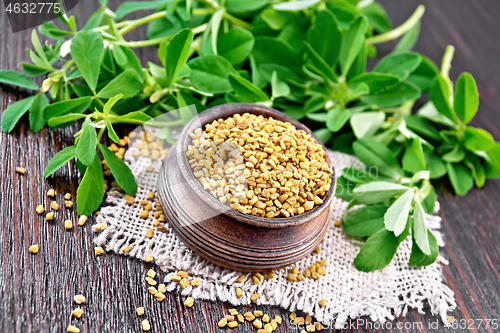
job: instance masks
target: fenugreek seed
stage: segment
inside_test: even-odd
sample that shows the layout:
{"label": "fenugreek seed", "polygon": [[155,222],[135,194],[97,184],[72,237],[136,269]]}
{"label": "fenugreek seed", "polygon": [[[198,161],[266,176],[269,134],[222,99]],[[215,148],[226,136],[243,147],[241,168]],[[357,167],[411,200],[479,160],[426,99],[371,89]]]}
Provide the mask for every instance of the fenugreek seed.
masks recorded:
{"label": "fenugreek seed", "polygon": [[47,196],[52,197],[56,196],[55,195],[55,190],[53,189],[49,189],[47,192]]}
{"label": "fenugreek seed", "polygon": [[322,331],[324,328],[322,324],[318,322],[317,323],[316,321],[315,326],[316,331]]}
{"label": "fenugreek seed", "polygon": [[200,280],[198,278],[194,278],[196,279],[191,280],[191,286],[195,287],[200,285]]}
{"label": "fenugreek seed", "polygon": [[94,226],[95,229],[98,230],[102,230],[100,231],[107,229],[107,223],[105,222],[101,223],[99,223]]}
{"label": "fenugreek seed", "polygon": [[50,212],[46,214],[46,220],[49,221],[53,220],[54,216],[54,212]]}
{"label": "fenugreek seed", "polygon": [[148,191],[147,198],[149,200],[153,200],[155,196],[155,193],[151,191],[149,193]]}
{"label": "fenugreek seed", "polygon": [[73,310],[72,315],[73,316],[76,318],[80,318],[82,316],[83,312],[83,310],[79,308],[77,308]]}
{"label": "fenugreek seed", "polygon": [[145,260],[146,262],[150,262],[153,261],[153,256],[151,254],[147,254],[149,255],[146,255]]}
{"label": "fenugreek seed", "polygon": [[74,298],[75,303],[80,304],[82,304],[86,302],[86,298],[82,295],[75,295]]}
{"label": "fenugreek seed", "polygon": [[150,203],[148,201],[143,199],[143,200],[140,201],[140,205],[143,206],[145,206]]}
{"label": "fenugreek seed", "polygon": [[148,284],[155,286],[157,283],[156,281],[148,276],[144,279],[148,282]]}
{"label": "fenugreek seed", "polygon": [[229,322],[235,321],[233,320],[235,319],[233,315],[225,315],[224,318]]}
{"label": "fenugreek seed", "polygon": [[51,208],[57,211],[58,209],[59,211],[59,206],[56,201],[52,201],[51,204]]}
{"label": "fenugreek seed", "polygon": [[69,229],[73,228],[71,227],[73,226],[71,221],[69,220],[65,220],[64,225],[65,229],[69,230]]}
{"label": "fenugreek seed", "polygon": [[317,273],[321,275],[325,275],[326,273],[326,269],[323,267],[321,267],[317,269]]}
{"label": "fenugreek seed", "polygon": [[153,172],[154,169],[152,165],[149,165],[146,167],[146,171],[149,172]]}
{"label": "fenugreek seed", "polygon": [[67,332],[72,333],[79,333],[80,331],[80,329],[72,325],[70,325],[69,327],[68,325]]}
{"label": "fenugreek seed", "polygon": [[142,210],[139,215],[140,218],[144,219],[148,218],[149,214],[149,211],[147,210]]}
{"label": "fenugreek seed", "polygon": [[247,312],[243,315],[244,317],[247,321],[252,321],[256,318],[255,317],[251,312]]}
{"label": "fenugreek seed", "polygon": [[256,319],[253,323],[254,327],[258,329],[261,329],[262,327],[262,322],[258,319]]}
{"label": "fenugreek seed", "polygon": [[321,266],[323,266],[327,265],[328,261],[327,263],[327,260],[320,260],[319,262],[318,260],[318,264]]}
{"label": "fenugreek seed", "polygon": [[194,303],[194,299],[191,297],[189,297],[185,300],[184,305],[189,308],[191,308],[192,307]]}
{"label": "fenugreek seed", "polygon": [[300,281],[304,281],[305,279],[304,275],[300,274],[301,275],[297,275],[297,280]]}
{"label": "fenugreek seed", "polygon": [[316,247],[313,252],[317,254],[321,253],[320,252],[320,248],[318,247]]}
{"label": "fenugreek seed", "polygon": [[38,252],[39,248],[39,246],[37,245],[31,245],[28,250],[31,253],[36,254]]}
{"label": "fenugreek seed", "polygon": [[264,316],[263,314],[262,320],[263,322],[268,323],[270,322],[270,318],[269,315],[265,314]]}
{"label": "fenugreek seed", "polygon": [[86,222],[87,220],[87,216],[83,215],[82,214],[79,218],[78,223],[79,226],[83,226]]}
{"label": "fenugreek seed", "polygon": [[218,322],[218,326],[221,328],[225,327],[227,324],[227,320],[224,318],[223,318]]}
{"label": "fenugreek seed", "polygon": [[292,320],[296,318],[297,316],[295,312],[292,312],[289,316],[290,320],[291,318]]}
{"label": "fenugreek seed", "polygon": [[294,324],[297,325],[303,325],[304,323],[304,318],[302,317],[296,317],[293,321]]}
{"label": "fenugreek seed", "polygon": [[256,317],[261,317],[263,316],[263,312],[259,310],[254,310],[253,313],[255,316]]}
{"label": "fenugreek seed", "polygon": [[71,193],[67,193],[64,195],[64,199],[67,200],[71,200]]}
{"label": "fenugreek seed", "polygon": [[103,248],[99,246],[100,247],[95,247],[94,250],[96,255],[100,255],[104,253],[104,252]]}
{"label": "fenugreek seed", "polygon": [[43,212],[45,211],[43,205],[38,205],[36,208],[36,212],[39,214],[45,213]]}
{"label": "fenugreek seed", "polygon": [[145,312],[143,307],[140,307],[136,309],[137,315],[140,316],[144,315],[144,311]]}
{"label": "fenugreek seed", "polygon": [[149,202],[145,207],[144,205],[144,209],[150,211],[152,210],[152,206]]}
{"label": "fenugreek seed", "polygon": [[146,234],[147,238],[151,239],[153,237],[154,233],[154,229],[153,228],[149,228],[151,229],[148,229]]}
{"label": "fenugreek seed", "polygon": [[24,175],[25,173],[25,168],[20,167],[16,167],[16,171],[19,175],[20,174]]}
{"label": "fenugreek seed", "polygon": [[309,315],[306,315],[305,322],[307,324],[311,323],[312,319],[313,318]]}
{"label": "fenugreek seed", "polygon": [[174,274],[171,278],[172,281],[177,282],[179,282],[183,279],[179,276],[175,275]]}
{"label": "fenugreek seed", "polygon": [[318,302],[321,307],[327,306],[326,305],[326,300],[324,299],[322,299]]}
{"label": "fenugreek seed", "polygon": [[280,316],[276,316],[275,319],[277,323],[281,325],[282,321],[282,318]]}
{"label": "fenugreek seed", "polygon": [[164,300],[166,297],[164,293],[159,292],[154,295],[154,296],[157,300],[158,301],[160,302]]}
{"label": "fenugreek seed", "polygon": [[278,325],[275,319],[272,319],[270,323],[274,331],[275,330],[276,330]]}
{"label": "fenugreek seed", "polygon": [[147,276],[151,278],[155,278],[156,276],[156,272],[152,269],[151,269],[147,272]]}
{"label": "fenugreek seed", "polygon": [[296,282],[297,280],[297,276],[295,274],[291,273],[289,274],[288,275],[288,280],[292,282]]}
{"label": "fenugreek seed", "polygon": [[243,315],[238,314],[236,315],[238,320],[240,323],[244,323],[244,319],[245,320],[243,316]]}
{"label": "fenugreek seed", "polygon": [[135,203],[135,197],[134,197],[130,195],[126,194],[125,197],[125,199],[128,204],[132,204]]}
{"label": "fenugreek seed", "polygon": [[307,278],[311,276],[311,273],[309,269],[305,270],[303,274],[305,278]]}
{"label": "fenugreek seed", "polygon": [[229,309],[229,311],[230,315],[235,316],[239,313],[238,312],[237,310],[233,308],[234,309]]}
{"label": "fenugreek seed", "polygon": [[340,227],[343,223],[343,222],[342,220],[338,220],[334,222],[334,226],[336,227]]}
{"label": "fenugreek seed", "polygon": [[260,284],[260,280],[254,275],[253,277],[252,275],[252,280],[254,281],[254,283],[259,284]]}
{"label": "fenugreek seed", "polygon": [[242,297],[244,294],[241,288],[237,287],[236,289],[236,293],[237,297]]}
{"label": "fenugreek seed", "polygon": [[227,324],[229,328],[236,328],[238,326],[238,322],[234,321],[230,322]]}
{"label": "fenugreek seed", "polygon": [[237,280],[236,281],[236,282],[241,283],[245,280],[246,275],[243,275],[239,276]]}
{"label": "fenugreek seed", "polygon": [[317,280],[320,279],[321,275],[316,272],[312,272],[311,275],[312,278]]}
{"label": "fenugreek seed", "polygon": [[250,300],[251,298],[251,301],[255,301],[259,298],[259,294],[255,293],[251,296]]}
{"label": "fenugreek seed", "polygon": [[124,248],[123,251],[125,253],[127,253],[133,249],[133,246],[128,246]]}
{"label": "fenugreek seed", "polygon": [[309,332],[315,332],[315,328],[314,324],[308,324],[306,327],[306,331]]}
{"label": "fenugreek seed", "polygon": [[165,293],[166,293],[167,289],[166,291],[166,285],[164,284],[160,284],[158,287],[158,292]]}
{"label": "fenugreek seed", "polygon": [[179,276],[182,278],[186,278],[188,277],[188,273],[184,271],[178,271],[177,274]]}
{"label": "fenugreek seed", "polygon": [[260,281],[264,280],[263,279],[263,275],[260,273],[255,273],[254,276],[256,276],[259,280]]}
{"label": "fenugreek seed", "polygon": [[267,333],[266,330],[262,329],[258,329],[257,332],[258,333]]}
{"label": "fenugreek seed", "polygon": [[268,323],[269,324],[265,324],[264,328],[267,333],[271,333],[273,330],[272,326]]}
{"label": "fenugreek seed", "polygon": [[183,290],[184,289],[188,286],[189,283],[187,279],[186,278],[182,278],[180,282],[179,283],[179,284]]}
{"label": "fenugreek seed", "polygon": [[270,271],[266,272],[266,275],[267,279],[272,279],[276,276],[275,275],[274,271]]}
{"label": "fenugreek seed", "polygon": [[160,222],[158,219],[155,219],[153,222],[153,226],[159,226]]}
{"label": "fenugreek seed", "polygon": [[299,273],[298,268],[294,267],[293,269],[292,267],[292,273],[294,274],[298,274]]}
{"label": "fenugreek seed", "polygon": [[150,325],[148,321],[149,320],[143,320],[142,323],[142,327],[143,331],[149,331],[150,329]]}
{"label": "fenugreek seed", "polygon": [[156,288],[152,286],[147,288],[149,289],[148,290],[152,295],[156,295],[158,292]]}

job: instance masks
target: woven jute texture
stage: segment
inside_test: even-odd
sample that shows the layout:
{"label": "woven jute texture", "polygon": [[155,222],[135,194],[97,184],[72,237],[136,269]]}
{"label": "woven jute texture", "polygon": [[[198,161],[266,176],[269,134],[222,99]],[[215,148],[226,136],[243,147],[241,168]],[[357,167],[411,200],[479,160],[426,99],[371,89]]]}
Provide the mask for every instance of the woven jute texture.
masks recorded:
{"label": "woven jute texture", "polygon": [[[440,256],[434,264],[424,268],[411,267],[407,265],[411,252],[411,243],[408,239],[400,245],[393,261],[383,270],[367,273],[358,271],[352,263],[364,242],[346,235],[341,227],[335,227],[334,222],[341,219],[348,202],[335,197],[332,204],[331,224],[320,247],[320,254],[311,254],[293,265],[301,272],[321,259],[327,260],[326,274],[318,280],[308,278],[301,282],[290,282],[287,278],[290,269],[275,270],[275,278],[263,280],[260,284],[255,284],[249,273],[241,284],[235,281],[242,273],[219,267],[201,258],[184,245],[171,230],[166,222],[160,225],[166,227],[166,232],[160,232],[153,225],[154,206],[147,220],[139,217],[142,207],[138,201],[145,199],[150,191],[156,191],[158,174],[162,162],[134,153],[137,149],[131,145],[124,158],[136,177],[139,188],[136,197],[136,203],[130,205],[126,203],[124,194],[113,183],[96,223],[107,222],[108,228],[99,232],[94,242],[109,251],[144,260],[147,254],[152,254],[155,264],[168,273],[165,278],[168,291],[176,290],[183,295],[199,299],[227,301],[234,305],[251,303],[250,296],[255,293],[261,295],[255,303],[280,306],[291,311],[299,310],[307,314],[314,314],[317,320],[342,329],[349,317],[369,316],[373,321],[384,322],[406,313],[409,308],[415,308],[423,314],[425,304],[434,315],[439,315],[445,325],[449,324],[447,315],[455,306],[454,294],[443,281],[441,266],[448,262]],[[347,166],[365,167],[355,157],[337,152],[331,152],[337,174]],[[171,277],[178,270],[188,271],[190,278],[198,278],[201,282],[200,286],[181,289],[179,284],[171,281]],[[445,244],[439,231],[441,219],[436,215],[427,215],[427,225],[436,237],[440,246]],[[153,238],[146,238],[146,231],[151,228],[156,229]],[[236,297],[235,287],[240,287],[244,292],[243,298]],[[318,301],[324,298],[327,303],[325,307],[320,307]],[[132,245],[133,249],[125,253],[122,249]],[[153,171],[147,171],[149,165],[153,166]]]}

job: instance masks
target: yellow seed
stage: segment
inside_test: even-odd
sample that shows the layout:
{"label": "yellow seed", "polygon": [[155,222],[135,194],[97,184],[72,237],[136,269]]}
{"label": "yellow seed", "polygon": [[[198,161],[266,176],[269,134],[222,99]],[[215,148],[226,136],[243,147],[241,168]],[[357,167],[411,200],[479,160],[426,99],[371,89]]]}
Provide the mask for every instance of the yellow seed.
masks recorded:
{"label": "yellow seed", "polygon": [[146,255],[145,260],[146,262],[150,262],[153,261],[153,256],[151,254],[147,254],[149,255]]}
{"label": "yellow seed", "polygon": [[293,321],[294,324],[297,325],[303,325],[304,323],[304,318],[302,317],[296,317]]}
{"label": "yellow seed", "polygon": [[253,321],[255,318],[254,314],[251,313],[251,312],[247,312],[243,315],[244,317],[247,321]]}
{"label": "yellow seed", "polygon": [[136,309],[137,315],[140,316],[144,315],[144,311],[145,312],[143,307],[140,307]]}
{"label": "yellow seed", "polygon": [[144,279],[148,282],[148,284],[155,286],[157,283],[156,281],[148,276]]}
{"label": "yellow seed", "polygon": [[242,297],[244,294],[241,288],[237,287],[236,288],[236,293],[237,297]]}
{"label": "yellow seed", "polygon": [[70,325],[69,327],[68,325],[67,332],[72,333],[79,333],[80,331],[80,329],[72,325]]}
{"label": "yellow seed", "polygon": [[321,266],[323,266],[327,265],[328,261],[327,263],[327,260],[320,260],[319,262],[318,260],[318,264]]}
{"label": "yellow seed", "polygon": [[275,275],[274,271],[270,271],[266,272],[266,275],[267,279],[272,279],[276,276]]}
{"label": "yellow seed", "polygon": [[69,229],[73,228],[71,227],[73,226],[71,221],[69,220],[65,220],[64,225],[65,229],[69,230]]}
{"label": "yellow seed", "polygon": [[144,209],[150,211],[152,210],[152,206],[149,202],[145,207],[144,205]]}
{"label": "yellow seed", "polygon": [[275,319],[272,319],[270,323],[274,331],[275,330],[276,330],[278,325]]}
{"label": "yellow seed", "polygon": [[234,321],[230,322],[228,324],[229,329],[230,328],[236,328],[238,326],[238,322]]}
{"label": "yellow seed", "polygon": [[125,197],[125,199],[128,204],[132,204],[135,203],[135,197],[134,197],[130,195],[126,194]]}
{"label": "yellow seed", "polygon": [[[102,173],[106,176],[111,176],[112,173],[111,170],[107,169],[109,170],[106,170]],[[119,157],[120,154],[115,154]]]}
{"label": "yellow seed", "polygon": [[343,222],[342,220],[338,220],[334,222],[334,226],[336,227],[340,227],[343,223]]}
{"label": "yellow seed", "polygon": [[86,222],[87,220],[87,216],[83,215],[82,214],[79,218],[78,223],[79,226],[83,226]]}
{"label": "yellow seed", "polygon": [[318,247],[316,247],[313,252],[317,254],[321,253],[320,252],[320,248]]}
{"label": "yellow seed", "polygon": [[86,302],[86,298],[82,295],[75,295],[74,298],[75,303],[80,304],[84,303]]}
{"label": "yellow seed", "polygon": [[273,330],[273,328],[272,327],[269,323],[265,325],[264,328],[267,333],[271,333]]}
{"label": "yellow seed", "polygon": [[224,318],[229,322],[235,321],[233,320],[235,319],[233,315],[225,315]]}
{"label": "yellow seed", "polygon": [[177,274],[179,276],[182,278],[186,278],[188,277],[188,273],[184,271],[178,271]]}
{"label": "yellow seed", "polygon": [[73,310],[72,315],[76,318],[80,318],[82,316],[83,312],[83,310],[79,308],[77,308]]}
{"label": "yellow seed", "polygon": [[326,269],[323,267],[321,267],[317,269],[317,273],[321,275],[325,275],[326,273]]}
{"label": "yellow seed", "polygon": [[151,228],[147,230],[146,237],[150,239],[153,237],[154,233],[155,230],[152,228]]}
{"label": "yellow seed", "polygon": [[244,323],[244,319],[245,320],[243,316],[243,315],[238,314],[236,315],[238,320],[240,323]]}
{"label": "yellow seed", "polygon": [[312,272],[311,275],[312,278],[317,280],[320,279],[321,275],[316,272]]}
{"label": "yellow seed", "polygon": [[263,316],[263,312],[259,310],[254,310],[253,313],[255,316],[256,317],[261,317]]}
{"label": "yellow seed", "polygon": [[166,297],[164,293],[159,292],[154,295],[156,299],[160,302],[164,300]]}
{"label": "yellow seed", "polygon": [[233,316],[235,316],[239,313],[238,312],[237,310],[233,308],[234,309],[229,309],[229,313]]}
{"label": "yellow seed", "polygon": [[225,327],[227,324],[227,320],[224,318],[223,318],[218,322],[218,326],[221,328]]}
{"label": "yellow seed", "polygon": [[316,321],[315,326],[316,331],[322,331],[324,328],[322,324],[318,322],[317,323]]}
{"label": "yellow seed", "polygon": [[309,315],[306,315],[305,322],[307,324],[311,323],[312,319],[313,318]]}
{"label": "yellow seed", "polygon": [[270,318],[269,315],[265,314],[262,318],[262,321],[268,323],[270,322]]}
{"label": "yellow seed", "polygon": [[315,328],[314,324],[308,324],[306,327],[306,331],[309,332],[315,332]]}
{"label": "yellow seed", "polygon": [[180,282],[179,281],[179,285],[180,285],[182,289],[185,289],[188,285],[189,284],[187,279],[186,278],[182,278]]}
{"label": "yellow seed", "polygon": [[253,277],[252,275],[252,278],[254,282],[254,283],[259,284],[260,284],[260,280],[254,275]]}
{"label": "yellow seed", "polygon": [[28,250],[29,250],[30,253],[36,254],[38,252],[39,248],[39,246],[37,245],[31,245]]}
{"label": "yellow seed", "polygon": [[158,287],[158,292],[165,293],[166,293],[167,289],[166,291],[166,285],[164,284],[160,284]]}
{"label": "yellow seed", "polygon": [[107,223],[105,222],[101,223],[99,223],[94,226],[96,230],[102,230],[100,231],[107,229]]}
{"label": "yellow seed", "polygon": [[305,278],[307,278],[311,276],[311,273],[309,269],[306,269],[303,274]]}
{"label": "yellow seed", "polygon": [[295,312],[292,312],[289,317],[289,318],[293,320],[293,318],[294,320],[297,316]]}
{"label": "yellow seed", "polygon": [[318,302],[321,307],[327,306],[326,305],[326,300],[324,299],[322,299]]}
{"label": "yellow seed", "polygon": [[155,278],[156,276],[156,272],[152,269],[151,269],[147,272],[147,276],[151,278]]}
{"label": "yellow seed", "polygon": [[36,208],[36,212],[39,214],[45,213],[43,212],[45,211],[43,205],[38,205]]}
{"label": "yellow seed", "polygon": [[19,175],[20,174],[24,175],[25,173],[25,168],[20,167],[16,167],[16,171]]}
{"label": "yellow seed", "polygon": [[191,297],[189,297],[185,300],[184,305],[189,308],[191,308],[192,307],[194,303],[194,299]]}
{"label": "yellow seed", "polygon": [[156,295],[158,292],[156,288],[152,286],[147,288],[149,289],[148,290],[152,295]]}
{"label": "yellow seed", "polygon": [[149,172],[153,172],[154,169],[152,165],[149,165],[146,167],[146,171]]}
{"label": "yellow seed", "polygon": [[200,280],[198,278],[194,278],[196,279],[191,280],[191,286],[195,287],[200,285]]}
{"label": "yellow seed", "polygon": [[281,324],[282,322],[282,318],[280,316],[276,316],[275,319],[278,324]]}
{"label": "yellow seed", "polygon": [[148,218],[149,214],[149,211],[147,210],[142,210],[140,213],[139,217],[143,219],[144,219]]}
{"label": "yellow seed", "polygon": [[183,279],[179,276],[175,275],[174,274],[171,278],[172,281],[177,282],[179,282]]}
{"label": "yellow seed", "polygon": [[295,267],[293,268],[292,269],[292,273],[294,274],[298,274],[299,272],[297,268]]}
{"label": "yellow seed", "polygon": [[256,273],[253,275],[259,279],[259,281],[261,281],[263,280],[263,275],[260,273]]}
{"label": "yellow seed", "polygon": [[297,280],[300,281],[304,281],[305,279],[305,277],[301,274],[299,275],[297,275]]}
{"label": "yellow seed", "polygon": [[262,322],[258,319],[256,319],[253,323],[254,327],[258,329],[261,329],[262,327]]}
{"label": "yellow seed", "polygon": [[236,282],[241,283],[245,280],[246,275],[243,275],[239,276],[237,280],[236,281]]}
{"label": "yellow seed", "polygon": [[255,293],[251,296],[250,300],[251,298],[251,301],[255,301],[259,298],[259,294]]}
{"label": "yellow seed", "polygon": [[127,253],[133,249],[133,246],[128,246],[124,248],[123,251],[125,253]]}
{"label": "yellow seed", "polygon": [[104,252],[103,248],[99,246],[100,247],[95,247],[94,250],[96,255],[100,255],[104,253]]}
{"label": "yellow seed", "polygon": [[47,191],[47,196],[52,197],[56,196],[55,195],[55,190],[53,189],[51,189]]}
{"label": "yellow seed", "polygon": [[57,211],[58,209],[59,211],[59,206],[56,201],[52,201],[51,204],[51,208]]}
{"label": "yellow seed", "polygon": [[296,282],[297,280],[297,276],[295,274],[291,273],[289,274],[288,275],[288,280],[292,282]]}
{"label": "yellow seed", "polygon": [[149,331],[150,329],[150,325],[148,321],[149,320],[143,320],[142,323],[142,327],[143,331]]}
{"label": "yellow seed", "polygon": [[149,200],[153,200],[155,196],[155,193],[151,191],[149,193],[148,191],[147,198]]}
{"label": "yellow seed", "polygon": [[71,193],[67,193],[64,195],[64,199],[67,200],[71,200]]}
{"label": "yellow seed", "polygon": [[53,220],[54,216],[54,212],[50,212],[46,214],[46,220],[49,221]]}
{"label": "yellow seed", "polygon": [[159,226],[160,222],[158,219],[155,219],[153,222],[153,226]]}

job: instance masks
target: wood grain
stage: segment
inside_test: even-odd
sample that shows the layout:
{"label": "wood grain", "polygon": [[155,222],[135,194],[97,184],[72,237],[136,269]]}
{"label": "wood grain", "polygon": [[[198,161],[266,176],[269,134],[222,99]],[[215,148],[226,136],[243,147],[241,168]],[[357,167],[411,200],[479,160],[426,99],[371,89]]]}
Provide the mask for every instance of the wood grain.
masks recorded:
{"label": "wood grain", "polygon": [[[147,292],[143,277],[150,266],[133,259],[111,254],[96,257],[93,253],[91,223],[68,231],[62,226],[65,219],[76,221],[75,210],[61,209],[50,224],[35,212],[35,207],[42,202],[47,208],[51,201],[45,195],[47,188],[57,188],[57,201],[63,203],[62,195],[67,191],[75,196],[78,180],[78,173],[74,164],[70,164],[46,182],[42,176],[44,168],[54,154],[72,143],[75,126],[62,130],[43,130],[36,134],[28,131],[26,116],[11,134],[0,133],[0,332],[62,332],[71,323],[81,328],[83,332],[139,332],[141,319],[135,313],[135,307],[144,306],[153,332],[218,332],[217,322],[231,306],[221,302],[197,301],[192,309],[185,309],[182,297],[174,292],[160,304]],[[453,332],[495,332],[479,324],[478,319],[500,319],[500,248],[497,243],[500,236],[499,208],[500,184],[499,180],[487,182],[484,189],[471,191],[465,198],[452,196],[444,183],[439,194],[446,246],[441,253],[451,263],[444,268],[444,277],[455,295],[459,307],[451,314],[458,320],[475,320],[470,328],[458,329]],[[402,23],[421,2],[428,8],[422,22],[421,36],[415,49],[439,63],[446,45],[453,44],[456,48],[451,74],[454,79],[463,71],[471,72],[477,80],[481,97],[480,111],[471,124],[491,131],[496,140],[500,140],[500,64],[498,39],[500,6],[497,0],[405,0],[381,0],[396,25]],[[0,5],[0,68],[20,71],[20,62],[29,60],[25,50],[30,44],[28,31],[12,34],[3,9]],[[437,329],[429,324],[440,320],[427,309],[425,315],[413,310],[391,322],[393,329],[373,329],[369,325],[341,332],[443,332],[442,325]],[[0,85],[0,111],[28,93]],[[81,27],[83,22],[98,5],[96,0],[84,0],[72,11]],[[87,298],[82,319],[71,318],[74,294],[84,294]],[[157,62],[153,47],[139,50],[143,65],[149,60]],[[288,312],[279,308],[263,306],[264,312],[287,318]],[[35,256],[28,252],[29,244],[40,244],[40,252]],[[389,43],[378,48],[380,56],[391,50],[393,44]],[[256,332],[252,326],[243,325],[235,332]],[[144,31],[132,32],[130,38],[135,39],[144,38]],[[16,166],[26,167],[26,175],[20,176],[15,173]],[[292,327],[285,323],[277,332],[292,331]],[[110,1],[110,8],[115,9],[120,1]],[[238,307],[241,313],[254,307]],[[399,329],[398,324],[411,327]],[[423,323],[419,329],[415,323]]]}

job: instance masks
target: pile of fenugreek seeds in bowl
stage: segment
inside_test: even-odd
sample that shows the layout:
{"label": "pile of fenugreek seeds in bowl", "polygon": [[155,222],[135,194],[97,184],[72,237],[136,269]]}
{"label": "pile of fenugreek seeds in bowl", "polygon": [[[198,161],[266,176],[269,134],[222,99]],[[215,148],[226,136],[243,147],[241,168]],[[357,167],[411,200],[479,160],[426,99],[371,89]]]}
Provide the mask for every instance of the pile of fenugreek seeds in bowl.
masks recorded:
{"label": "pile of fenugreek seeds in bowl", "polygon": [[253,114],[237,114],[225,119],[219,119],[205,125],[205,129],[198,128],[191,135],[192,143],[188,147],[186,154],[194,175],[208,192],[221,202],[244,214],[269,218],[286,218],[298,215],[311,210],[322,203],[331,186],[333,172],[325,160],[325,152],[312,136],[303,130],[298,129],[290,123]]}

